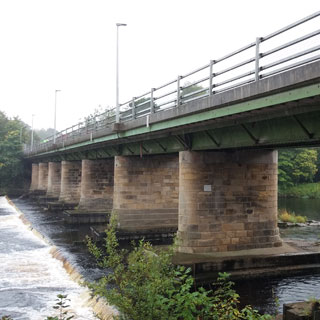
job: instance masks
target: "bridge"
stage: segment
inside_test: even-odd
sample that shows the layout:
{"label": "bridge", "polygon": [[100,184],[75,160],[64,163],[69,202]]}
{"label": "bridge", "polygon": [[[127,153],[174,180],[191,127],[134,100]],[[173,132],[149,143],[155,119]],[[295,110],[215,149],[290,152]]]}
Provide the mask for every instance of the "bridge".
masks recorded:
{"label": "bridge", "polygon": [[24,152],[25,158],[32,162],[31,192],[40,191],[48,197],[63,203],[75,204],[80,212],[112,212],[117,215],[119,230],[139,232],[178,229],[179,251],[189,253],[222,252],[282,246],[277,221],[277,149],[292,146],[317,146],[320,141],[320,29],[305,33],[305,26],[319,20],[320,11],[309,16],[264,37],[257,37],[254,42],[163,85],[120,105],[120,121],[116,122],[116,109],[110,110],[64,130],[44,142],[28,147]]}

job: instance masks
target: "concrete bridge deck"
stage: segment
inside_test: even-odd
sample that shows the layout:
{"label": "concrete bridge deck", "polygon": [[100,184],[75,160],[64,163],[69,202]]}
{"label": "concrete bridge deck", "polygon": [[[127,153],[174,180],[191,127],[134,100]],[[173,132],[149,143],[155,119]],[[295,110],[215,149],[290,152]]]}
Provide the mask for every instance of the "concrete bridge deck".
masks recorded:
{"label": "concrete bridge deck", "polygon": [[314,145],[319,143],[320,131],[318,124],[320,119],[320,60],[292,70],[209,97],[190,102],[176,108],[149,115],[148,126],[145,118],[136,119],[90,133],[77,136],[50,146],[43,144],[25,156],[31,159],[68,159],[73,160],[85,158],[96,159],[110,157],[117,155],[145,155],[178,152],[184,150],[217,150],[235,148],[255,147],[255,148],[302,145]]}

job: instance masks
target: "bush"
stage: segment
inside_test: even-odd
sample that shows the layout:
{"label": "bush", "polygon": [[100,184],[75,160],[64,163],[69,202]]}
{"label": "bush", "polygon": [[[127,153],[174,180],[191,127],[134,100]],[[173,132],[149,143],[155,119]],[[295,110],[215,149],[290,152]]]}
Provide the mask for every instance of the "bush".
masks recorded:
{"label": "bush", "polygon": [[297,215],[297,216],[293,213],[288,212],[286,209],[282,209],[284,210],[279,211],[279,220],[283,222],[298,223],[304,223],[307,221],[307,217],[305,216]]}
{"label": "bush", "polygon": [[108,301],[116,307],[121,314],[116,319],[145,320],[197,320],[213,319],[217,320],[248,319],[254,320],[271,319],[270,315],[261,315],[249,306],[241,310],[238,310],[239,295],[233,290],[233,283],[229,281],[227,273],[220,273],[217,281],[214,285],[214,290],[206,290],[202,288],[194,291],[194,279],[190,274],[190,270],[180,266],[175,266],[171,263],[173,249],[158,251],[148,243],[140,241],[138,246],[133,248],[131,252],[119,248],[115,230],[116,223],[113,217],[110,226],[106,232],[106,236],[104,248],[100,248],[87,237],[87,242],[89,250],[95,257],[100,267],[113,270],[104,276],[97,282],[88,284],[95,294],[106,297]]}

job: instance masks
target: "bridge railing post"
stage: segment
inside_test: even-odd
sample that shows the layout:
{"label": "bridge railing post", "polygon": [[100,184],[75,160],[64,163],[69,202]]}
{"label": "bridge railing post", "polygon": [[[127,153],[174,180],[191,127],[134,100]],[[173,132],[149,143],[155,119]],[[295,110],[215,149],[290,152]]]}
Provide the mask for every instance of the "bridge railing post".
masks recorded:
{"label": "bridge railing post", "polygon": [[256,39],[256,48],[255,65],[255,79],[257,82],[260,78],[259,74],[260,68],[259,64],[260,62],[260,45],[262,38],[258,37]]}
{"label": "bridge railing post", "polygon": [[180,76],[178,76],[177,79],[177,103],[176,107],[179,107],[181,102],[181,92],[180,81],[182,77]]}
{"label": "bridge railing post", "polygon": [[209,80],[209,96],[212,96],[213,80],[213,65],[215,62],[214,60],[210,60],[209,73],[210,71]]}
{"label": "bridge railing post", "polygon": [[151,88],[150,97],[150,112],[151,114],[155,112],[154,107],[154,92],[155,88]]}
{"label": "bridge railing post", "polygon": [[133,97],[132,100],[132,119],[135,119],[136,117],[135,102],[135,97]]}

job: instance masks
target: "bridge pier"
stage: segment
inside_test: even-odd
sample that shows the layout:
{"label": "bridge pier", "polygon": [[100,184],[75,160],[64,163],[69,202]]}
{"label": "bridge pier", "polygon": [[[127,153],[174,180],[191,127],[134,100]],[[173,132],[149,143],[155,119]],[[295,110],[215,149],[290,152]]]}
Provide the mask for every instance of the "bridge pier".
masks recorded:
{"label": "bridge pier", "polygon": [[81,175],[81,161],[61,161],[61,189],[59,199],[62,203],[77,205],[80,199]]}
{"label": "bridge pier", "polygon": [[101,211],[106,212],[111,212],[112,209],[113,199],[114,171],[114,159],[106,159],[102,160],[82,160],[81,193],[78,209],[82,211],[88,211],[97,212]]}
{"label": "bridge pier", "polygon": [[36,191],[40,196],[40,194],[44,194],[47,192],[48,182],[48,163],[39,163],[38,166],[38,186]]}
{"label": "bridge pier", "polygon": [[152,231],[176,230],[178,225],[178,156],[175,154],[171,155],[164,155],[150,156],[141,158],[138,156],[115,156],[114,186],[113,213],[117,216],[118,226],[120,230],[137,232]]}
{"label": "bridge pier", "polygon": [[60,195],[61,187],[61,163],[59,162],[49,162],[48,165],[48,185],[46,197],[49,198],[54,198],[58,199]]}
{"label": "bridge pier", "polygon": [[277,151],[261,150],[242,150],[244,151],[221,152],[205,152],[183,151],[179,154],[179,219],[178,236],[179,244],[178,251],[189,253],[199,253],[222,252],[281,246],[282,242],[279,236],[279,231],[277,225]]}
{"label": "bridge pier", "polygon": [[39,177],[39,167],[38,163],[32,163],[32,167],[31,182],[29,191],[32,192],[33,192],[38,189]]}

